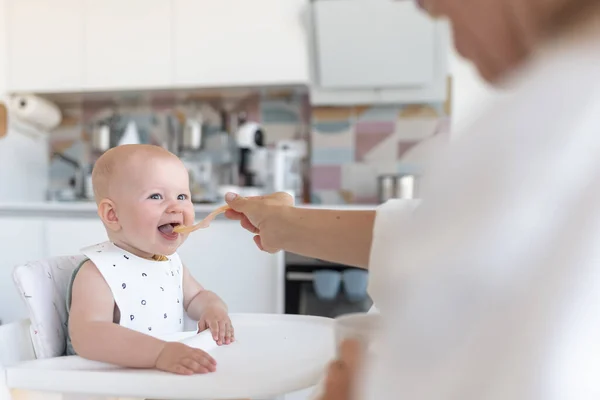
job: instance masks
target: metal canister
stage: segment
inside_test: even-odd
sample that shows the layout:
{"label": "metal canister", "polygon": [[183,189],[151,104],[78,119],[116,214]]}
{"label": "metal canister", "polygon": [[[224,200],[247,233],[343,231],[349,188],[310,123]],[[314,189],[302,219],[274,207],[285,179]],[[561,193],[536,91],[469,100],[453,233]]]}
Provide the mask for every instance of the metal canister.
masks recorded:
{"label": "metal canister", "polygon": [[385,202],[395,197],[396,193],[396,175],[379,175],[378,178],[378,199],[380,203]]}
{"label": "metal canister", "polygon": [[395,198],[402,199],[413,199],[418,198],[418,176],[409,174],[404,175],[399,175],[396,177],[395,192]]}

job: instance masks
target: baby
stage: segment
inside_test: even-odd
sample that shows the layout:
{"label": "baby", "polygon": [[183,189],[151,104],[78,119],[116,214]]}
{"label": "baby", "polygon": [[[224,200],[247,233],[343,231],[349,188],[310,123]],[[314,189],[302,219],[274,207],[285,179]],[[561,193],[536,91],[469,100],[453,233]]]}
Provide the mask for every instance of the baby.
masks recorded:
{"label": "baby", "polygon": [[78,354],[85,358],[135,368],[154,368],[179,374],[205,373],[215,371],[216,361],[203,351],[169,339],[184,329],[184,314],[198,322],[198,332],[209,328],[217,345],[230,344],[234,339],[234,333],[226,305],[217,295],[203,288],[191,275],[176,253],[188,236],[173,232],[173,226],[193,224],[195,216],[190,196],[188,172],[179,158],[161,147],[148,145],[122,145],[107,151],[96,162],[92,175],[92,179],[99,215],[106,229],[109,241],[82,249],[87,260],[75,270],[68,292],[67,305],[69,312],[67,354]]}

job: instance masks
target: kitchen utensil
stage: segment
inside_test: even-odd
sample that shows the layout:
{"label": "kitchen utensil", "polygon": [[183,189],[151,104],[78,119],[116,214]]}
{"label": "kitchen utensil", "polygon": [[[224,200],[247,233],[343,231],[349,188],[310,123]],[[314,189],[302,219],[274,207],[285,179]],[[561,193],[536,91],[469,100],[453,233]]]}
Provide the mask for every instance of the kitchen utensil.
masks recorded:
{"label": "kitchen utensil", "polygon": [[395,175],[380,175],[378,178],[378,194],[379,202],[383,203],[395,197]]}
{"label": "kitchen utensil", "polygon": [[73,158],[62,153],[57,152],[53,152],[51,158],[56,157],[71,165],[75,170],[75,174],[71,181],[71,185],[74,190],[76,196],[82,198],[89,198],[90,190],[92,199],[93,197],[93,188],[85,189],[89,182],[91,187],[91,171],[89,171],[89,166],[87,167],[77,160]]}
{"label": "kitchen utensil", "polygon": [[4,103],[0,102],[0,138],[2,138],[7,135],[8,127],[8,118],[7,114],[8,114],[6,106]]}
{"label": "kitchen utensil", "polygon": [[200,150],[202,143],[202,121],[198,119],[187,119],[184,126],[183,133],[183,149],[188,150]]}
{"label": "kitchen utensil", "polygon": [[413,199],[418,198],[419,184],[419,176],[412,174],[386,174],[378,176],[378,192],[379,202],[382,203],[392,199]]}
{"label": "kitchen utensil", "polygon": [[92,136],[92,148],[96,151],[102,153],[106,151],[110,148],[110,141],[111,129],[109,125],[105,123],[102,123],[93,127]]}
{"label": "kitchen utensil", "polygon": [[214,218],[218,215],[225,212],[230,208],[227,204],[218,208],[212,212],[200,222],[196,224],[191,226],[179,225],[174,228],[172,232],[187,234],[195,231],[199,229],[203,229],[208,227]]}
{"label": "kitchen utensil", "polygon": [[399,199],[413,199],[417,197],[418,183],[418,178],[414,175],[402,175],[396,178],[396,192],[395,197]]}

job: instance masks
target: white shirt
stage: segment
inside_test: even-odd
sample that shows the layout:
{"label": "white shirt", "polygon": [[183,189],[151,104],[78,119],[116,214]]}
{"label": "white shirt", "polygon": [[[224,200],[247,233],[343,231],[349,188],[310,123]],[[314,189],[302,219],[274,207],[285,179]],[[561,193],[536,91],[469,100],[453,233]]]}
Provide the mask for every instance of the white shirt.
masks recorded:
{"label": "white shirt", "polygon": [[509,95],[496,100],[457,141],[440,153],[429,171],[420,206],[395,201],[382,206],[377,213],[370,267],[370,290],[380,311],[390,318],[383,342],[387,351],[367,367],[364,399],[437,400],[567,400],[600,399],[600,35],[595,40],[546,52],[514,81]]}

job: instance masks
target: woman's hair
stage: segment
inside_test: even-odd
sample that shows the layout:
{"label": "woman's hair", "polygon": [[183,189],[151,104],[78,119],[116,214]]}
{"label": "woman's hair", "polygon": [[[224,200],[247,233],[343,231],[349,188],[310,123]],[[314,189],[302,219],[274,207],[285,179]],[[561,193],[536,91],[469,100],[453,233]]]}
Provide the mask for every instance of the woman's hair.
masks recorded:
{"label": "woman's hair", "polygon": [[587,28],[590,24],[595,25],[600,29],[600,0],[563,0],[549,14],[547,19],[544,24],[546,33],[550,35],[555,35],[567,31],[576,31],[584,26]]}

